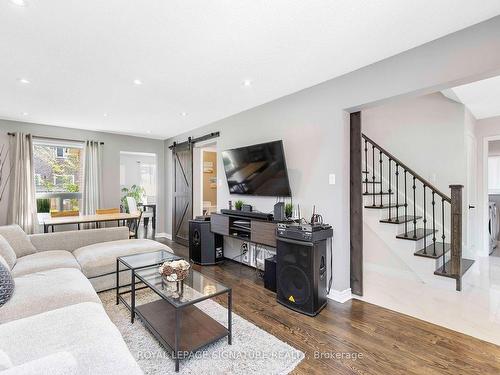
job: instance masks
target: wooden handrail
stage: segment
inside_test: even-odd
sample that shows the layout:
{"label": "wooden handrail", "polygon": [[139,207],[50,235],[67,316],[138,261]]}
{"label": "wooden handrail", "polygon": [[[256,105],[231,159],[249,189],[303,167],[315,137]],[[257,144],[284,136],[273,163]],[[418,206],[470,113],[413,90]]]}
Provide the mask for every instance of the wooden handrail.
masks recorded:
{"label": "wooden handrail", "polygon": [[362,134],[362,138],[364,139],[384,154],[391,160],[408,172],[417,179],[423,184],[441,197],[445,201],[451,204],[451,198],[447,195],[442,192],[429,182],[417,173],[407,166],[397,158],[375,142],[364,134]]}

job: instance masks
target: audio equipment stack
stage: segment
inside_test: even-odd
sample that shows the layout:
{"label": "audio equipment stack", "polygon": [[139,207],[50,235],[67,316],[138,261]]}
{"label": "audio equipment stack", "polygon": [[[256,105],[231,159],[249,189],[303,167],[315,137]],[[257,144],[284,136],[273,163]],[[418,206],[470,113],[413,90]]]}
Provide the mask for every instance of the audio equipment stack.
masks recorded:
{"label": "audio equipment stack", "polygon": [[[330,225],[318,223],[312,224],[286,223],[278,223],[277,230],[277,260],[276,264],[277,302],[295,311],[311,316],[318,314],[327,303],[327,294],[331,286],[332,278],[327,282],[327,248],[331,248],[331,240],[334,231]],[[330,255],[330,268],[332,264],[331,253]]]}

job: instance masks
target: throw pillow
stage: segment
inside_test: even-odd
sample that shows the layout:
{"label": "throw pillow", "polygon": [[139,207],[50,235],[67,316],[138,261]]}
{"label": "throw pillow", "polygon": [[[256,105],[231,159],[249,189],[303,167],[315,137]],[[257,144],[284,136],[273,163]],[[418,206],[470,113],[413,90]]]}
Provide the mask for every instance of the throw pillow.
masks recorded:
{"label": "throw pillow", "polygon": [[32,254],[36,252],[35,248],[27,235],[19,225],[9,225],[7,226],[0,226],[0,233],[9,243],[18,258],[24,256]]}
{"label": "throw pillow", "polygon": [[10,271],[4,264],[0,263],[0,307],[4,305],[11,297],[14,291],[14,284],[15,284]]}
{"label": "throw pillow", "polygon": [[12,367],[13,365],[8,355],[4,351],[0,350],[0,371],[2,371]]}
{"label": "throw pillow", "polygon": [[5,261],[8,265],[10,269],[12,269],[17,259],[16,254],[11,246],[7,240],[1,235],[0,236],[0,255]]}

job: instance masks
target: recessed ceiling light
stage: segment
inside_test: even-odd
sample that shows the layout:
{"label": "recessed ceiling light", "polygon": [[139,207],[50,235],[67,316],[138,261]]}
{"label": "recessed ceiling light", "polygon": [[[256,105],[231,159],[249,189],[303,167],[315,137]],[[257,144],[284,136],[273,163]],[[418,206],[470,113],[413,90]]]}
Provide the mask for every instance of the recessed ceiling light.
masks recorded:
{"label": "recessed ceiling light", "polygon": [[136,79],[132,82],[136,85],[142,85],[142,81],[140,79]]}
{"label": "recessed ceiling light", "polygon": [[108,113],[104,113],[103,115],[104,117],[108,117]]}
{"label": "recessed ceiling light", "polygon": [[26,1],[24,0],[10,0],[11,3],[17,6],[23,7],[26,6]]}
{"label": "recessed ceiling light", "polygon": [[248,79],[247,79],[243,81],[242,85],[245,87],[250,87],[252,85],[252,81]]}
{"label": "recessed ceiling light", "polygon": [[19,78],[18,81],[19,82],[23,84],[29,84],[31,83],[28,79],[24,78]]}
{"label": "recessed ceiling light", "polygon": [[147,134],[151,134],[151,130],[147,130],[145,131]]}
{"label": "recessed ceiling light", "polygon": [[188,115],[187,112],[181,112],[181,116],[184,117],[186,117]]}
{"label": "recessed ceiling light", "polygon": [[23,116],[26,116],[30,113],[25,112],[22,113]]}

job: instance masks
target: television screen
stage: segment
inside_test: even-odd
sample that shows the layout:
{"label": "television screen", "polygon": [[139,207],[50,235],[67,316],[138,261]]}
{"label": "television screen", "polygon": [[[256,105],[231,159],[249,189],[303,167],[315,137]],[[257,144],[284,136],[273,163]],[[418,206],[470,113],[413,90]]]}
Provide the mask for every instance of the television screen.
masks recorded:
{"label": "television screen", "polygon": [[283,144],[281,140],[272,142],[255,145],[224,151],[222,153],[223,162],[229,188],[230,194],[239,194],[265,196],[274,196],[287,197],[291,196],[287,170],[284,155]]}

